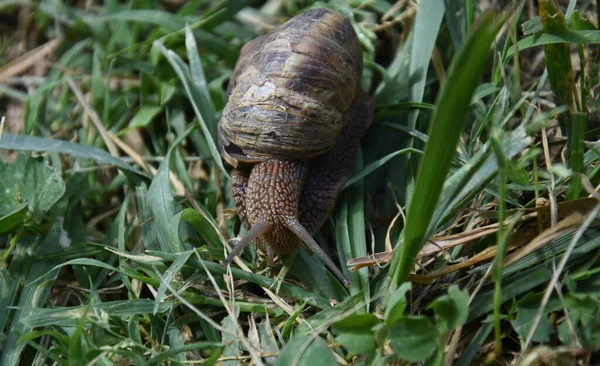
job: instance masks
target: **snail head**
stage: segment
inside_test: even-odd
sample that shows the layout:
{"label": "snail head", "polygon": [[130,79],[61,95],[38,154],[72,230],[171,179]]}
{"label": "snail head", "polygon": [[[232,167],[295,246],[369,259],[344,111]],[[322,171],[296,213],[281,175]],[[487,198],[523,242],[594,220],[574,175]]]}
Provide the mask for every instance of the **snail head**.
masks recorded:
{"label": "snail head", "polygon": [[275,159],[271,159],[254,165],[248,177],[244,176],[239,170],[232,174],[232,180],[238,213],[242,222],[248,231],[223,262],[224,266],[230,264],[235,256],[240,254],[243,249],[253,241],[261,247],[265,249],[269,257],[290,252],[301,247],[303,243],[324,262],[324,263],[346,286],[350,283],[339,269],[313,238],[311,233],[302,225],[298,217],[301,193],[309,168],[309,163],[305,161],[291,161]]}

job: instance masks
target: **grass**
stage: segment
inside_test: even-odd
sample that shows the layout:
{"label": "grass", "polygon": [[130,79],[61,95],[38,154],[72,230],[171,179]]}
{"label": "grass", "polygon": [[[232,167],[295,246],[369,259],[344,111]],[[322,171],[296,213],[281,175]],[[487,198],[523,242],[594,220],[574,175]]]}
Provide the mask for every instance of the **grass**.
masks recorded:
{"label": "grass", "polygon": [[[94,2],[45,0],[0,2],[0,175],[0,310],[0,355],[0,365],[257,364],[295,365],[320,364],[425,364],[430,365],[533,364],[543,359],[560,364],[590,365],[600,363],[600,232],[598,227],[600,152],[597,124],[600,108],[598,4],[586,0],[559,7],[552,1],[499,2],[383,1],[280,1],[159,2],[140,0]],[[363,138],[354,176],[343,186],[334,211],[316,239],[341,265],[353,285],[346,289],[316,258],[303,250],[272,268],[263,266],[252,246],[226,270],[219,265],[241,231],[229,184],[229,168],[221,161],[216,144],[218,120],[226,101],[226,87],[242,45],[310,6],[329,6],[350,18],[364,48],[363,85],[375,102],[375,123]]]}

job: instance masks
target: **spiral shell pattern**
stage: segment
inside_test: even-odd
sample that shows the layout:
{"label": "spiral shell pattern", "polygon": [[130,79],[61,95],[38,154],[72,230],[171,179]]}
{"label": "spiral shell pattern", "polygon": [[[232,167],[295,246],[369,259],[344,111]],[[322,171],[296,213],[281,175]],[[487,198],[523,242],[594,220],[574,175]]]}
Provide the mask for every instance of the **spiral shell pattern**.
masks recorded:
{"label": "spiral shell pattern", "polygon": [[269,33],[255,39],[244,46],[228,87],[229,100],[224,110],[219,126],[219,142],[222,156],[236,166],[237,161],[254,162],[275,158],[291,160],[306,159],[323,154],[332,148],[342,127],[343,115],[353,102],[359,84],[362,67],[362,50],[357,36],[349,21],[338,12],[323,7],[303,12]]}

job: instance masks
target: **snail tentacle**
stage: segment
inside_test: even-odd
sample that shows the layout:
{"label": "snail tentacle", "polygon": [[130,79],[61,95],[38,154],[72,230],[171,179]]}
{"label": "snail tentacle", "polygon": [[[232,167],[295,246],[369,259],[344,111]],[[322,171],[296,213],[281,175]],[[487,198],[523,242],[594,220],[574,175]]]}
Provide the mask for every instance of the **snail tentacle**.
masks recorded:
{"label": "snail tentacle", "polygon": [[232,263],[234,257],[241,253],[242,250],[247,246],[256,238],[269,230],[270,226],[264,223],[256,223],[232,250],[227,257],[222,264],[223,268]]}
{"label": "snail tentacle", "polygon": [[314,239],[308,231],[295,219],[290,219],[287,223],[286,227],[305,243],[307,247],[321,259],[324,263],[332,272],[345,286],[349,286],[352,283],[346,278],[342,272]]}

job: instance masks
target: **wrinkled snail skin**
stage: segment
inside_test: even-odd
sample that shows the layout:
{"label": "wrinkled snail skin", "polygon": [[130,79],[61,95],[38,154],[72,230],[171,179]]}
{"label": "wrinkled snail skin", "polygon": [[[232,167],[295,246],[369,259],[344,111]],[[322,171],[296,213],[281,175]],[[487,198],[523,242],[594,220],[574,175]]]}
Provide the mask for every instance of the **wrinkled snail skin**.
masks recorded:
{"label": "wrinkled snail skin", "polygon": [[349,21],[340,14],[330,9],[318,8],[302,13],[271,32],[252,41],[244,46],[228,87],[229,98],[219,125],[219,144],[222,157],[235,168],[231,175],[233,197],[241,222],[248,232],[223,263],[228,264],[251,240],[265,253],[271,262],[275,256],[289,252],[300,247],[303,241],[347,286],[348,281],[312,237],[322,226],[333,208],[339,189],[353,171],[356,153],[361,137],[371,124],[372,106],[369,97],[359,86],[362,69],[362,51],[357,37]]}

